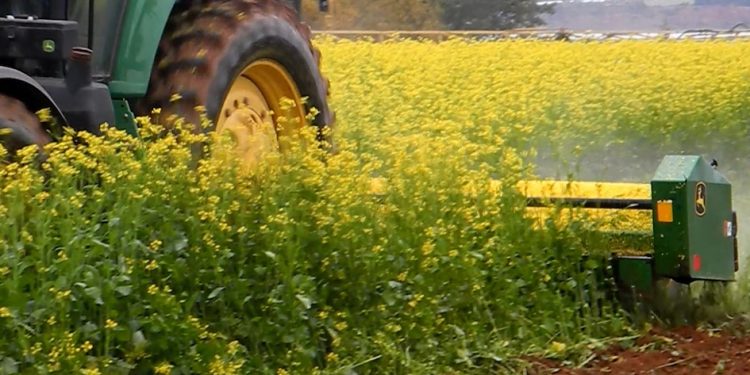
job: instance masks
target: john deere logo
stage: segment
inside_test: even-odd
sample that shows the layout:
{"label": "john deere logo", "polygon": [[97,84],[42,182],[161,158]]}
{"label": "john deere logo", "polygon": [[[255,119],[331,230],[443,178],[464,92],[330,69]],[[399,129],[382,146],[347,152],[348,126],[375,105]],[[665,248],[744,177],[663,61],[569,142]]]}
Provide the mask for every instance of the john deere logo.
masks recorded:
{"label": "john deere logo", "polygon": [[44,40],[42,44],[42,48],[44,52],[49,53],[51,53],[55,51],[56,47],[55,42],[52,40]]}
{"label": "john deere logo", "polygon": [[704,182],[699,182],[696,184],[695,197],[695,211],[698,216],[703,216],[706,212],[706,186]]}

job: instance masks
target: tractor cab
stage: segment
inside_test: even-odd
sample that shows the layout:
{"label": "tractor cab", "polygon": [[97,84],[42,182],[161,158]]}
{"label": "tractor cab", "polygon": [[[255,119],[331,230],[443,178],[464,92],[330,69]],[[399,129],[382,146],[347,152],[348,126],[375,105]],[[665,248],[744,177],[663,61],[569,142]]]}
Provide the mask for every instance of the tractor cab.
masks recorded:
{"label": "tractor cab", "polygon": [[115,115],[106,81],[110,77],[115,59],[115,40],[124,16],[125,1],[68,0],[38,1],[10,0],[0,4],[0,68],[4,68],[6,84],[0,85],[0,93],[21,101],[33,111],[49,107],[61,123],[74,124],[77,129],[97,133],[99,123],[115,123]]}
{"label": "tractor cab", "polygon": [[[114,59],[115,41],[124,17],[126,1],[94,1],[90,0],[42,1],[9,0],[0,4],[0,26],[5,32],[0,45],[7,48],[0,50],[0,65],[14,67],[31,75],[52,77],[61,76],[60,61],[53,63],[43,60],[56,60],[62,55],[54,53],[56,49],[69,46],[85,47],[94,51],[92,55],[92,72],[97,81],[105,81],[111,72]],[[39,59],[28,59],[29,54],[39,55]],[[41,49],[44,54],[33,54]],[[20,32],[15,37],[13,31]],[[67,52],[63,50],[62,57]]]}

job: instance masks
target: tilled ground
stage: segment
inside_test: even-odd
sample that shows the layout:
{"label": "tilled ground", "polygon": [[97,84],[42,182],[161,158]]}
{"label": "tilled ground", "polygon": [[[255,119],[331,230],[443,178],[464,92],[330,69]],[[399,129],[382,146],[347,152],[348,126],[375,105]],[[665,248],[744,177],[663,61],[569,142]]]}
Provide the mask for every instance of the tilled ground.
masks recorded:
{"label": "tilled ground", "polygon": [[684,327],[668,331],[653,329],[649,334],[638,340],[632,348],[626,349],[613,348],[596,354],[583,368],[577,369],[566,368],[558,362],[547,360],[535,361],[532,374],[680,374],[700,375],[705,374],[750,374],[750,336],[734,334],[728,332],[706,331],[688,327]]}

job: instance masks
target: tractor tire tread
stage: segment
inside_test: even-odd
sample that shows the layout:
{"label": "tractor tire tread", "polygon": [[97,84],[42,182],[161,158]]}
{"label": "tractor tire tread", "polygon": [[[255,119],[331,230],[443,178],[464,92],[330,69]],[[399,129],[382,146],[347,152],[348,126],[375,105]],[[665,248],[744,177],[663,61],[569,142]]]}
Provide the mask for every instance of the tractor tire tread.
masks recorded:
{"label": "tractor tire tread", "polygon": [[158,65],[159,73],[163,75],[168,75],[176,71],[187,69],[190,70],[207,70],[209,62],[206,58],[197,57],[193,58],[190,58],[173,61],[165,60]]}
{"label": "tractor tire tread", "polygon": [[[197,113],[184,113],[192,108],[187,106],[205,105],[209,98],[208,88],[214,76],[221,73],[218,68],[230,45],[236,42],[237,35],[257,18],[266,17],[281,19],[293,27],[298,35],[306,42],[320,78],[319,86],[325,98],[320,98],[326,108],[317,110],[325,113],[320,121],[329,127],[333,127],[335,115],[328,107],[330,81],[324,76],[320,66],[321,56],[319,49],[312,44],[312,33],[309,26],[300,21],[295,10],[280,0],[226,0],[209,3],[198,2],[191,7],[172,17],[163,36],[151,76],[148,93],[137,107],[139,114],[149,114],[152,108],[165,105],[173,108],[163,108],[157,121],[173,113],[178,113],[190,122],[197,123],[199,117]],[[176,92],[192,92],[190,103],[172,103],[171,99]],[[218,116],[209,109],[209,116]],[[213,108],[215,113],[219,109]]]}
{"label": "tractor tire tread", "polygon": [[202,41],[209,42],[216,46],[221,45],[223,42],[221,33],[214,32],[207,30],[193,29],[195,30],[187,30],[183,32],[176,34],[171,37],[170,42],[175,48],[180,48],[183,43],[194,40],[198,40]]}

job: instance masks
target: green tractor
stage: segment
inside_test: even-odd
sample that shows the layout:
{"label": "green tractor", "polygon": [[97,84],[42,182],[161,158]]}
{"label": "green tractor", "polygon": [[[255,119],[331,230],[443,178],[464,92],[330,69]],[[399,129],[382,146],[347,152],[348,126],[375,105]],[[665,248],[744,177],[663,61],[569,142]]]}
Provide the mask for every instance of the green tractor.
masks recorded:
{"label": "green tractor", "polygon": [[[312,124],[321,128],[332,124],[333,116],[327,104],[328,82],[320,72],[320,52],[311,44],[311,31],[299,18],[301,0],[5,0],[0,3],[0,129],[4,129],[3,143],[11,152],[30,145],[42,146],[53,140],[34,113],[49,108],[57,123],[77,130],[98,134],[103,122],[136,135],[135,116],[150,115],[155,107],[163,114],[175,114],[194,124],[200,124],[200,108],[204,108],[216,131],[230,133],[237,145],[238,157],[253,163],[261,152],[276,146],[277,129],[276,124],[281,98],[291,99],[301,127],[305,125],[304,116],[312,106],[318,110]],[[319,2],[321,12],[327,9],[327,0]]]}

